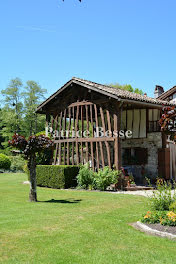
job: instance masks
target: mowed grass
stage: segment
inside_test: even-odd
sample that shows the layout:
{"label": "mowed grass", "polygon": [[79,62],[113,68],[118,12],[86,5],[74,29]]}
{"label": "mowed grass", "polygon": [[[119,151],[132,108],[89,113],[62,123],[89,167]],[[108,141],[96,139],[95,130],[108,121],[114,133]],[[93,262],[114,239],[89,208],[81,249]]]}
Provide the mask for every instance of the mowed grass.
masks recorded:
{"label": "mowed grass", "polygon": [[0,174],[0,263],[28,263],[32,264],[45,263],[73,263],[77,264],[100,263],[104,264],[117,263],[143,264],[147,263],[176,263],[176,242],[167,239],[147,235],[132,228],[129,224],[138,220],[145,211],[146,198],[137,196],[129,195],[93,192],[57,190],[42,188],[38,188],[38,203],[32,203],[28,202],[28,196],[29,186],[21,183],[26,179],[26,174]]}

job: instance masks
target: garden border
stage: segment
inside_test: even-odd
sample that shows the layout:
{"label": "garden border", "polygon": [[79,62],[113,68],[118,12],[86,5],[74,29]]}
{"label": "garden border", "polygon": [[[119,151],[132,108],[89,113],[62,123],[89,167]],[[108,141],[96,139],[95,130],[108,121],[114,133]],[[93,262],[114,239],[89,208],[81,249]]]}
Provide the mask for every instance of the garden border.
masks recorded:
{"label": "garden border", "polygon": [[139,221],[136,221],[138,222],[132,224],[133,227],[139,230],[147,233],[147,234],[163,237],[168,238],[174,240],[176,240],[176,235],[174,235],[171,233],[160,231],[159,231],[155,229],[153,229],[144,224]]}

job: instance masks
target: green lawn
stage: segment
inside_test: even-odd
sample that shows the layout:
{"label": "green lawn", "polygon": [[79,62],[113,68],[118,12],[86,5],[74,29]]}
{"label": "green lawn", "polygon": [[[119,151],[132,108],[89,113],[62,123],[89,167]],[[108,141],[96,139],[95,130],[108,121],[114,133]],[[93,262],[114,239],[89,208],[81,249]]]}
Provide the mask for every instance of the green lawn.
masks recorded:
{"label": "green lawn", "polygon": [[23,174],[0,174],[0,263],[28,263],[33,264],[46,263],[83,264],[96,263],[106,264],[116,263],[120,264],[127,263],[131,264],[168,263],[176,264],[176,242],[162,238],[150,236],[133,229],[129,224],[138,220],[145,209],[146,198],[129,195],[119,195],[107,193],[93,192],[71,191],[55,190],[43,188],[38,188],[38,198],[40,202],[36,203],[28,203],[28,192],[29,186],[21,184],[27,177]]}

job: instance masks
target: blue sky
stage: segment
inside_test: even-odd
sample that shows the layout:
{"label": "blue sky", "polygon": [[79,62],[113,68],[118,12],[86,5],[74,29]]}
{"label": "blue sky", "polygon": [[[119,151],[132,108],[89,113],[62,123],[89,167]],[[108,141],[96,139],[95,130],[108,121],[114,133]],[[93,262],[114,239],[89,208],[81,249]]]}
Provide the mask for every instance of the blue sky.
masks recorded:
{"label": "blue sky", "polygon": [[48,95],[53,93],[73,76],[82,78],[102,83],[108,83],[117,82],[122,84],[129,83],[135,88],[139,88],[146,92],[149,96],[153,96],[153,91],[156,84],[162,85],[166,90],[175,85],[176,85],[176,15],[175,17],[176,4],[176,0],[82,0],[82,4],[77,0],[36,0],[0,0],[0,89],[4,89],[8,85],[10,78],[20,77],[24,82],[28,80],[34,80],[40,83],[42,87],[48,89]]}

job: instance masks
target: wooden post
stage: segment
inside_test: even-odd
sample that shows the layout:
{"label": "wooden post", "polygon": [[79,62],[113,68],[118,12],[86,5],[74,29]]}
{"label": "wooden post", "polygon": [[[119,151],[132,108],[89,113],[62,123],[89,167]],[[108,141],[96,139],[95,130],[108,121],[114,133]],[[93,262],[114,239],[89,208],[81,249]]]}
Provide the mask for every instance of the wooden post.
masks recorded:
{"label": "wooden post", "polygon": [[49,128],[50,116],[49,114],[46,114],[46,118],[45,129],[45,133],[46,137],[49,132]]}
{"label": "wooden post", "polygon": [[[87,130],[89,133],[89,124],[88,111],[88,107],[89,106],[85,105],[86,111],[86,124]],[[88,142],[86,142],[86,162],[90,161],[89,160],[89,151]]]}
{"label": "wooden post", "polygon": [[56,165],[57,161],[57,158],[59,145],[57,142],[56,147],[56,149],[54,161],[54,165]]}
{"label": "wooden post", "polygon": [[116,143],[117,145],[115,150],[115,154],[117,159],[116,161],[117,169],[120,170],[122,166],[122,160],[121,145],[121,140],[119,136],[119,132],[121,128],[121,120],[122,112],[122,108],[120,105],[117,109],[117,128],[118,134],[117,143]]}
{"label": "wooden post", "polygon": [[[75,131],[77,134],[78,129],[79,115],[79,105],[77,106],[76,119]],[[78,166],[80,161],[79,160],[79,150],[78,143],[76,140],[76,156],[77,164]]]}
{"label": "wooden post", "polygon": [[[118,163],[118,137],[115,137],[115,135],[113,135],[115,139],[114,142],[114,165],[117,170],[119,168]],[[117,119],[118,121],[117,113],[114,113],[113,117],[114,121],[114,133],[117,133],[118,132],[118,128],[117,126],[118,122]]]}
{"label": "wooden post", "polygon": [[[65,137],[66,123],[66,108],[64,111],[64,124],[63,128],[64,132],[64,137]],[[65,166],[66,152],[66,144],[64,141],[64,147],[63,156],[63,160]]]}
{"label": "wooden post", "polygon": [[[107,152],[108,164],[109,168],[111,168],[111,163],[110,150],[109,145],[107,141],[105,141],[105,144]],[[106,132],[105,123],[104,119],[104,115],[102,107],[100,107],[100,112],[102,124],[104,133]]]}
{"label": "wooden post", "polygon": [[[83,107],[81,104],[81,129],[82,133],[81,131],[81,136],[83,139],[84,126],[83,111]],[[83,144],[81,141],[81,161],[82,165],[84,161],[83,154]]]}
{"label": "wooden post", "polygon": [[[92,141],[90,142],[91,148],[91,153],[92,167],[94,171],[95,169],[94,154],[93,142]],[[92,129],[93,132],[93,116],[92,109],[92,105],[90,105],[90,117]],[[91,136],[94,137],[94,134]]]}
{"label": "wooden post", "polygon": [[[59,130],[59,140],[61,136],[60,132],[61,134],[62,124],[62,112],[60,113],[60,117]],[[60,142],[59,145],[58,149],[59,147],[58,151],[59,161],[59,165],[61,165],[61,148],[62,146]]]}
{"label": "wooden post", "polygon": [[[71,164],[69,163],[70,159],[70,145],[68,141],[67,144],[67,165]],[[71,108],[68,109],[69,113],[69,119],[68,128],[68,132],[69,134],[71,123]],[[68,133],[68,137],[69,139],[69,135]]]}
{"label": "wooden post", "polygon": [[[99,142],[100,148],[101,157],[102,167],[104,168],[105,167],[104,156],[102,142]],[[96,129],[98,126],[98,120],[97,107],[95,103],[94,105],[95,115]]]}
{"label": "wooden post", "polygon": [[[72,130],[73,132],[73,128],[75,131],[75,108],[73,105],[72,109],[73,119]],[[74,146],[75,146],[74,142],[72,142],[72,165],[74,165]]]}

